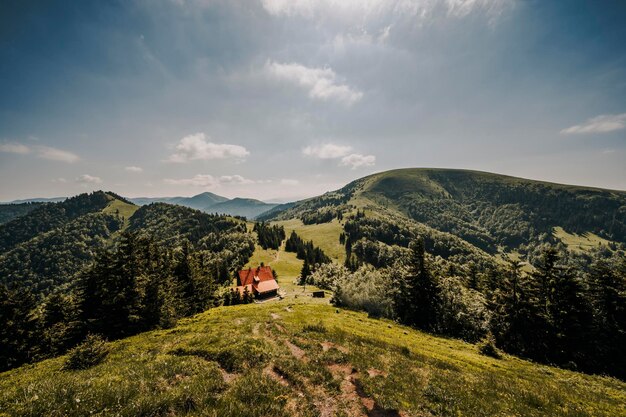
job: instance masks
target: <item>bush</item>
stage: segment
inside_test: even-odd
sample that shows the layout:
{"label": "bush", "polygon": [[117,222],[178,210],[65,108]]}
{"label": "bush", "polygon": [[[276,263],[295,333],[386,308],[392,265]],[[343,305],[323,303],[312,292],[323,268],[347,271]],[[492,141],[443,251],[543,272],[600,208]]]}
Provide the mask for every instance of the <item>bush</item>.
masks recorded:
{"label": "bush", "polygon": [[495,339],[492,334],[488,334],[478,345],[478,351],[483,355],[491,357],[496,359],[500,359],[501,355],[495,344]]}
{"label": "bush", "polygon": [[109,352],[109,349],[104,339],[98,335],[88,335],[84,341],[79,345],[73,348],[69,353],[63,369],[68,370],[81,370],[90,368],[103,362]]}
{"label": "bush", "polygon": [[354,273],[339,277],[335,284],[335,291],[331,302],[336,306],[345,307],[350,309],[366,311],[371,317],[380,317],[393,318],[394,314],[393,309],[393,301],[391,297],[392,289],[390,286],[390,279],[386,276],[384,271],[378,270],[368,266],[363,266]]}
{"label": "bush", "polygon": [[311,332],[322,333],[326,333],[327,331],[326,327],[322,324],[309,324],[304,326],[303,327],[303,332]]}

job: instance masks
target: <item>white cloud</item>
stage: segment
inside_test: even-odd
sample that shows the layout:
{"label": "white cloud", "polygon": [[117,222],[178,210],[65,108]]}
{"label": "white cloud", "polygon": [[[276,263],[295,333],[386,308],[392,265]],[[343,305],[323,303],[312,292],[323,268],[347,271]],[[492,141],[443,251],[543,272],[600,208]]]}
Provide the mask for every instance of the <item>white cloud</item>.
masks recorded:
{"label": "white cloud", "polygon": [[298,180],[294,179],[281,179],[280,182],[281,185],[290,186],[294,186],[299,185],[300,182]]}
{"label": "white cloud", "polygon": [[362,167],[373,166],[377,158],[373,155],[365,155],[358,153],[350,153],[353,147],[333,144],[328,144],[313,146],[309,146],[303,149],[303,154],[309,156],[321,159],[340,159],[339,166],[348,166],[354,169]]}
{"label": "white cloud", "polygon": [[203,133],[197,133],[182,138],[176,146],[176,152],[170,156],[169,161],[177,163],[184,163],[189,161],[198,160],[226,159],[228,158],[243,159],[250,154],[245,147],[231,144],[219,144],[208,141],[208,137]]}
{"label": "white cloud", "polygon": [[192,178],[184,179],[165,179],[164,182],[171,185],[182,185],[189,186],[206,187],[210,188],[218,185],[217,179],[211,175],[204,175],[198,174]]}
{"label": "white cloud", "polygon": [[198,174],[191,178],[181,179],[165,179],[164,182],[171,185],[177,185],[212,188],[224,185],[240,185],[253,184],[257,182],[239,175],[226,175],[217,177],[207,174]]}
{"label": "white cloud", "polygon": [[65,178],[61,177],[58,178],[50,180],[52,181],[50,182],[57,183],[67,183],[67,180]]}
{"label": "white cloud", "polygon": [[282,64],[268,61],[266,64],[266,70],[270,76],[282,80],[295,84],[306,89],[310,98],[322,100],[335,100],[350,105],[358,101],[363,97],[363,93],[348,86],[337,82],[335,72],[329,68],[310,68],[296,63]]}
{"label": "white cloud", "polygon": [[477,9],[482,9],[488,16],[497,17],[504,11],[514,6],[515,2],[514,0],[446,0],[446,6],[449,15],[462,18],[468,15]]}
{"label": "white cloud", "polygon": [[238,175],[225,175],[227,176],[223,176],[219,177],[219,183],[222,184],[235,184],[240,185],[247,184],[251,184],[255,183],[255,181],[242,177],[244,176]]}
{"label": "white cloud", "polygon": [[129,166],[125,167],[125,169],[126,171],[135,173],[139,173],[143,172],[143,169],[141,167],[133,166]]}
{"label": "white cloud", "polygon": [[366,155],[353,153],[349,155],[345,156],[341,159],[340,166],[349,166],[353,169],[375,165],[376,157],[373,155]]}
{"label": "white cloud", "polygon": [[4,144],[0,144],[0,152],[19,154],[27,154],[31,152],[30,148],[22,144],[16,143],[2,143]]}
{"label": "white cloud", "polygon": [[605,133],[623,129],[626,127],[626,113],[610,115],[601,115],[591,118],[580,124],[569,127],[560,131],[561,134],[578,134],[601,133]]}
{"label": "white cloud", "polygon": [[297,16],[312,19],[340,19],[355,22],[366,22],[386,16],[409,19],[415,21],[431,16],[435,11],[440,10],[447,15],[463,18],[475,10],[482,10],[489,16],[498,16],[504,11],[514,6],[516,0],[374,0],[261,0],[264,8],[271,15],[288,17]]}
{"label": "white cloud", "polygon": [[103,181],[100,177],[94,176],[88,174],[84,174],[76,178],[76,182],[83,184],[81,185],[96,184],[101,184]]}
{"label": "white cloud", "polygon": [[39,158],[56,161],[71,163],[78,161],[80,158],[75,154],[71,152],[45,146],[36,146],[35,149]]}
{"label": "white cloud", "polygon": [[38,158],[71,163],[75,162],[80,159],[77,155],[71,152],[58,149],[46,146],[35,146],[31,147],[20,143],[5,143],[0,145],[0,152],[19,154],[29,154],[34,152]]}
{"label": "white cloud", "polygon": [[321,159],[334,159],[342,157],[348,154],[352,149],[350,146],[337,145],[329,143],[321,145],[313,146],[309,146],[303,149],[303,154],[309,156]]}

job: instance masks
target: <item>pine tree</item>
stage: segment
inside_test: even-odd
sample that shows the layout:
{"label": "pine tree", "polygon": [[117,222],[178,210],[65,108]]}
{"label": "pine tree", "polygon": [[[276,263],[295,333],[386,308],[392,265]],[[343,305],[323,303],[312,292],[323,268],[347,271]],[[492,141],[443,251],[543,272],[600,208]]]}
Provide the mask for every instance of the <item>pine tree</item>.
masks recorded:
{"label": "pine tree", "polygon": [[626,358],[623,354],[623,348],[626,344],[626,260],[623,256],[610,259],[596,259],[590,267],[587,279],[589,286],[589,292],[588,296],[593,310],[593,356],[599,364],[600,369],[622,378],[626,378]]}
{"label": "pine tree", "polygon": [[475,262],[471,261],[468,265],[468,273],[467,286],[472,289],[477,290],[479,289],[479,285],[478,268]]}
{"label": "pine tree", "polygon": [[178,295],[178,310],[181,316],[185,316],[193,314],[197,312],[197,309],[192,300],[193,300],[195,292],[195,285],[191,263],[190,255],[191,249],[191,245],[188,241],[184,241],[180,255],[178,257],[176,265],[174,269],[174,278],[176,283]]}
{"label": "pine tree", "polygon": [[591,326],[591,313],[584,297],[581,284],[571,269],[567,268],[558,268],[556,276],[550,287],[551,297],[549,306],[550,320],[554,333],[553,337],[555,345],[552,349],[551,356],[556,363],[584,365],[585,360],[582,356],[588,349],[588,336]]}
{"label": "pine tree", "polygon": [[307,259],[305,259],[300,273],[300,285],[306,285],[307,280],[308,278],[311,274],[311,270]]}
{"label": "pine tree", "polygon": [[405,318],[407,322],[425,330],[435,330],[437,325],[437,313],[439,306],[439,291],[436,280],[428,268],[425,255],[424,241],[420,238],[410,243],[409,275],[407,278],[406,289],[410,301],[409,316]]}
{"label": "pine tree", "polygon": [[49,296],[44,303],[42,312],[39,322],[41,339],[38,344],[38,353],[43,357],[59,355],[81,340],[80,324],[77,320],[76,313],[76,308],[70,297],[58,293],[54,293]]}
{"label": "pine tree", "polygon": [[529,357],[539,357],[545,350],[545,339],[537,337],[537,333],[545,329],[545,323],[537,302],[536,293],[532,280],[523,278],[521,271],[521,263],[510,260],[506,273],[499,277],[499,286],[494,292],[492,307],[494,311],[492,323],[492,329],[499,345],[509,352]]}
{"label": "pine tree", "polygon": [[108,281],[113,272],[113,255],[109,250],[105,249],[98,253],[91,267],[84,271],[79,277],[77,285],[77,301],[80,320],[84,327],[83,334],[91,333],[98,334],[107,334],[106,330],[108,318],[108,313],[105,303],[105,298],[113,289],[106,288]]}
{"label": "pine tree", "polygon": [[28,289],[9,290],[3,283],[0,287],[0,347],[0,369],[3,370],[9,369],[32,360],[33,356],[32,348],[35,344],[36,330],[36,322],[32,313],[36,306],[36,300]]}
{"label": "pine tree", "polygon": [[108,282],[110,286],[106,290],[105,304],[108,310],[107,314],[110,319],[108,335],[114,338],[136,333],[141,326],[141,299],[139,288],[144,277],[141,272],[141,257],[137,245],[137,234],[125,232],[122,235]]}

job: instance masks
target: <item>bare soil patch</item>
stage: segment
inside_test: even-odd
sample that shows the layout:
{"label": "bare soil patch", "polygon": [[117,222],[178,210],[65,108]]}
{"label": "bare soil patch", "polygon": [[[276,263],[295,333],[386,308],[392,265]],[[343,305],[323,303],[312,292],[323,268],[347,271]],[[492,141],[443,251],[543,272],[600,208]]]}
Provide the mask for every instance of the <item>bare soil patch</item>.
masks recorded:
{"label": "bare soil patch", "polygon": [[324,352],[328,351],[332,348],[334,348],[346,354],[349,353],[348,349],[340,345],[338,345],[332,342],[326,341],[320,343]]}
{"label": "bare soil patch", "polygon": [[285,340],[285,343],[291,352],[293,356],[300,360],[305,360],[305,352],[299,347],[287,340]]}
{"label": "bare soil patch", "polygon": [[374,368],[370,368],[367,372],[370,378],[373,378],[378,376],[387,377],[388,373],[384,371],[379,370]]}

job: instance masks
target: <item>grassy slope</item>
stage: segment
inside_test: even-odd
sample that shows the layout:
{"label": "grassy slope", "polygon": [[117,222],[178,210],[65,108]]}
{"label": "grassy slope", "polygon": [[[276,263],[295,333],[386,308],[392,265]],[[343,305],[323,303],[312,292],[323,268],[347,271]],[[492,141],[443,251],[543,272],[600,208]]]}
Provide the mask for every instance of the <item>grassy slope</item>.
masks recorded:
{"label": "grassy slope", "polygon": [[602,246],[606,247],[611,243],[609,241],[589,232],[581,235],[566,232],[562,227],[555,227],[553,231],[554,236],[559,239],[572,251],[582,252]]}
{"label": "grassy slope", "polygon": [[[183,321],[174,329],[149,332],[110,344],[112,351],[104,363],[85,371],[62,371],[63,357],[0,374],[0,415],[145,415],[268,416],[297,415],[402,415],[407,416],[440,415],[528,415],[613,416],[626,414],[626,383],[604,377],[591,376],[535,364],[510,357],[497,360],[478,355],[473,345],[428,335],[385,321],[370,319],[361,313],[339,310],[327,305],[313,305],[301,298],[272,303],[217,308]],[[381,414],[384,409],[396,409],[401,413]]]}
{"label": "grassy slope", "polygon": [[139,208],[139,206],[133,204],[129,204],[117,199],[112,199],[110,203],[102,210],[103,213],[108,214],[115,214],[117,213],[124,218],[125,227],[127,227],[129,223],[128,220]]}
{"label": "grassy slope", "polygon": [[291,219],[291,220],[281,221],[273,223],[284,226],[287,235],[288,237],[293,229],[303,239],[307,241],[312,240],[314,245],[320,247],[330,258],[339,263],[345,262],[345,247],[339,243],[339,237],[344,228],[336,218],[332,222],[320,224],[304,225],[300,219]]}

